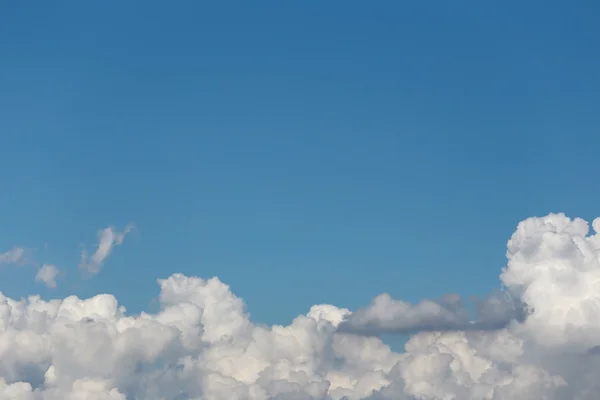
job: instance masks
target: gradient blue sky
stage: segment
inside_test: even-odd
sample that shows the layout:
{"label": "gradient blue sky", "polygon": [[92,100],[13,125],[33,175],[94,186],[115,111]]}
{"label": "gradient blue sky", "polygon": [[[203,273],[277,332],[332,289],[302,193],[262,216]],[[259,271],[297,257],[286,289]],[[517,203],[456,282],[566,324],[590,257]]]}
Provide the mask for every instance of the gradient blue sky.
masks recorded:
{"label": "gradient blue sky", "polygon": [[[158,290],[155,280],[176,272],[207,277],[217,275],[245,299],[254,318],[263,322],[286,322],[321,301],[355,309],[383,290],[408,301],[455,292],[465,295],[482,294],[497,286],[507,241],[520,219],[557,210],[589,219],[599,214],[598,179],[600,68],[598,0],[568,3],[555,1],[361,2],[246,2],[70,1],[4,2],[0,8],[0,210],[0,252],[16,244],[37,249],[37,261],[54,263],[66,271],[53,291],[33,282],[34,268],[2,267],[0,289],[11,297],[39,293],[46,297],[111,292],[132,311],[147,310]],[[112,224],[121,229],[131,221],[138,227],[112,254],[99,275],[81,284],[77,267],[82,245],[93,251],[97,230]]]}

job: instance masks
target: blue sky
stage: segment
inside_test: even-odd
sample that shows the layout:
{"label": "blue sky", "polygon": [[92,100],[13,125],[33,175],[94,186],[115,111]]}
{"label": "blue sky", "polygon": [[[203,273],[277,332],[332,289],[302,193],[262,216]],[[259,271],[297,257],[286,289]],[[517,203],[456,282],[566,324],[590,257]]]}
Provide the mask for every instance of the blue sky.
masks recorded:
{"label": "blue sky", "polygon": [[[110,291],[133,312],[150,308],[158,290],[155,280],[177,272],[205,277],[217,275],[246,301],[255,320],[282,323],[322,301],[355,309],[383,291],[409,301],[455,292],[476,296],[498,286],[507,241],[520,219],[559,210],[589,219],[598,215],[597,161],[600,52],[597,2],[438,2],[423,4],[416,2],[236,2],[225,4],[185,1],[175,3],[147,2],[44,2],[4,4],[0,13],[0,182],[0,252],[17,245],[36,249],[35,260],[55,264],[65,271],[54,291],[33,282],[34,268],[1,268],[2,291],[13,298],[40,292],[43,297],[86,296]],[[136,227],[113,252],[98,275],[82,283],[77,267],[83,245],[92,252],[98,230],[114,224],[120,230],[132,222]]]}

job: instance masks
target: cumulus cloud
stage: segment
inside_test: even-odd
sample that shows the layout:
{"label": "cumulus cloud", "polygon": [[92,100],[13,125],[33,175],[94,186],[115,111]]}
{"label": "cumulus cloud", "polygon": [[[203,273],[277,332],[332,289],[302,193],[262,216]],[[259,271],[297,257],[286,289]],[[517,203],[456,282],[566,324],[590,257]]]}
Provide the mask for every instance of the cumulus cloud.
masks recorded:
{"label": "cumulus cloud", "polygon": [[[160,311],[130,316],[113,295],[103,294],[85,300],[74,296],[44,302],[38,295],[20,300],[0,296],[0,399],[56,400],[61,399],[302,400],[595,400],[600,390],[600,357],[597,350],[600,340],[600,235],[589,235],[588,223],[579,219],[572,220],[561,214],[552,214],[542,218],[531,218],[520,223],[508,243],[507,263],[499,275],[504,290],[480,301],[475,318],[470,318],[457,295],[410,305],[383,295],[357,312],[331,305],[316,305],[287,325],[265,326],[252,322],[242,300],[217,278],[205,279],[177,274],[158,281]],[[394,352],[376,336],[360,335],[343,328],[352,322],[358,326],[395,332],[414,332],[402,352]],[[511,307],[521,302],[527,306],[528,314],[519,317]],[[600,229],[600,219],[592,222],[595,233]]]}
{"label": "cumulus cloud", "polygon": [[399,300],[394,299],[386,293],[377,296],[369,306],[358,310],[350,315],[339,327],[340,331],[368,335],[378,335],[394,333],[399,334],[407,334],[426,331],[460,331],[495,330],[504,328],[514,321],[523,321],[526,314],[526,309],[524,305],[513,300],[507,292],[497,292],[482,300],[473,299],[476,309],[476,317],[472,318],[461,297],[456,294],[450,294],[438,299],[420,301],[416,304],[412,304]]}
{"label": "cumulus cloud", "polygon": [[129,233],[132,229],[132,225],[127,225],[123,231],[119,232],[112,226],[103,229],[98,232],[98,236],[99,242],[97,248],[94,253],[90,256],[86,250],[82,250],[79,268],[88,276],[96,275],[101,269],[104,262],[111,253],[114,247],[122,244],[127,233]]}
{"label": "cumulus cloud", "polygon": [[47,287],[52,288],[56,288],[57,284],[56,283],[56,278],[58,274],[59,270],[55,265],[49,264],[43,264],[38,270],[35,277],[35,281],[44,283]]}

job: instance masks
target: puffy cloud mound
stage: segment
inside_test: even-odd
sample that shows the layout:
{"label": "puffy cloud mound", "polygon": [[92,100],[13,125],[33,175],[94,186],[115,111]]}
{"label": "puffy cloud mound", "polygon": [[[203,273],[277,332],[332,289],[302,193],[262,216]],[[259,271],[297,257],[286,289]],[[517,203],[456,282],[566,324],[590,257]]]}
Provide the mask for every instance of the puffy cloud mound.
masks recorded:
{"label": "puffy cloud mound", "polygon": [[[600,343],[600,235],[589,235],[587,222],[554,214],[521,222],[508,243],[507,264],[500,276],[505,290],[480,302],[477,316],[472,321],[455,294],[413,305],[382,295],[357,313],[330,305],[316,305],[286,326],[262,326],[251,321],[242,300],[217,278],[204,279],[176,274],[160,281],[160,312],[130,316],[112,295],[105,294],[82,300],[73,296],[60,300],[45,301],[36,296],[17,301],[0,295],[0,399],[202,400],[514,400],[595,400],[599,391]],[[392,332],[413,332],[403,352],[394,352],[375,335]],[[600,219],[591,223],[596,233],[600,228]]]}

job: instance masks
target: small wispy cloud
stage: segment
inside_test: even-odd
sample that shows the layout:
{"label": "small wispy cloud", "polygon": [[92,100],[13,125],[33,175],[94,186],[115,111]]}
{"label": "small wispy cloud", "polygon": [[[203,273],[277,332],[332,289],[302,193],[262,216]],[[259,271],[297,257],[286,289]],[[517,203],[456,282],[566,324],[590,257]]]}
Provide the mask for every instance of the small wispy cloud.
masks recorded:
{"label": "small wispy cloud", "polygon": [[99,242],[96,251],[90,256],[86,250],[84,249],[81,254],[81,259],[79,267],[88,277],[95,275],[100,272],[103,264],[111,253],[115,246],[118,246],[122,244],[126,235],[133,229],[133,224],[128,224],[121,233],[116,231],[114,227],[110,226],[99,231],[98,236]]}
{"label": "small wispy cloud", "polygon": [[50,264],[43,264],[38,270],[34,281],[43,283],[49,288],[56,288],[57,284],[56,283],[56,278],[59,272],[58,268],[54,265]]}
{"label": "small wispy cloud", "polygon": [[25,264],[26,252],[24,248],[15,246],[11,249],[3,253],[0,253],[0,265],[5,264]]}

